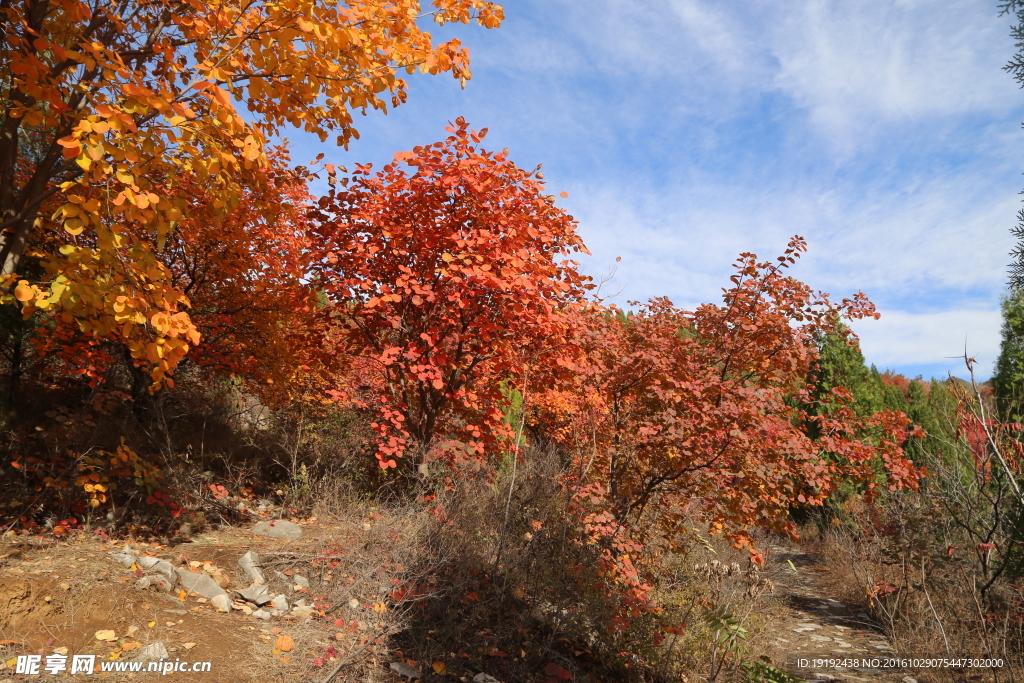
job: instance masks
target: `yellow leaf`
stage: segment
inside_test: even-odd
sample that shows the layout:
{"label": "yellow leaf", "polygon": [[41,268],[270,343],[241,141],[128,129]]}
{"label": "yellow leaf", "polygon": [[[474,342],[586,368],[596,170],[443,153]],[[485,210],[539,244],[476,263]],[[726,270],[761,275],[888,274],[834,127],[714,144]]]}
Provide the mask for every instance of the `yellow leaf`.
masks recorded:
{"label": "yellow leaf", "polygon": [[152,621],[147,624],[147,627],[151,628],[155,626],[156,626],[156,621]]}
{"label": "yellow leaf", "polygon": [[178,594],[178,599],[181,601],[185,601],[187,597],[187,593],[185,590],[181,590]]}
{"label": "yellow leaf", "polygon": [[112,641],[117,639],[115,631],[107,629],[108,630],[100,630],[95,633],[95,639],[102,641]]}
{"label": "yellow leaf", "polygon": [[185,643],[181,646],[187,650],[189,650],[193,648],[198,644],[194,642],[187,642]]}
{"label": "yellow leaf", "polygon": [[445,674],[446,670],[446,665],[442,661],[438,661],[433,663],[431,667],[436,674],[441,675]]}
{"label": "yellow leaf", "polygon": [[293,639],[287,635],[280,635],[275,642],[275,648],[281,652],[289,652],[294,648],[295,644]]}

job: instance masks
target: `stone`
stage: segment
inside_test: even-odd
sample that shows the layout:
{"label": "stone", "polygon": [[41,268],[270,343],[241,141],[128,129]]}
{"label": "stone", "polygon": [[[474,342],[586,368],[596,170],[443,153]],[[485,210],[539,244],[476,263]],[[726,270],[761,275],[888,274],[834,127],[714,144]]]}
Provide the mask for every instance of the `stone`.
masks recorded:
{"label": "stone", "polygon": [[403,662],[390,662],[389,668],[400,675],[412,679],[420,679],[421,677],[419,672],[414,668]]}
{"label": "stone", "polygon": [[177,580],[176,570],[175,567],[165,560],[153,557],[142,557],[137,559],[137,564],[144,569],[149,571],[156,572],[164,576],[173,582]]}
{"label": "stone", "polygon": [[220,612],[230,612],[232,609],[232,604],[228,596],[225,592],[224,594],[215,596],[210,601],[213,606]]}
{"label": "stone", "polygon": [[287,597],[283,595],[279,595],[270,600],[269,608],[273,611],[289,612],[290,606]]}
{"label": "stone", "polygon": [[476,675],[472,680],[472,683],[499,683],[501,682],[489,675],[481,672]]}
{"label": "stone", "polygon": [[170,658],[167,648],[160,640],[145,646],[132,661],[143,662],[166,660]]}
{"label": "stone", "polygon": [[272,596],[268,592],[266,584],[256,584],[247,588],[234,591],[239,595],[246,600],[258,606],[263,606],[272,600]]}
{"label": "stone", "polygon": [[252,581],[262,584],[267,583],[266,579],[259,567],[260,567],[260,559],[258,555],[255,551],[249,551],[238,560],[238,565]]}
{"label": "stone", "polygon": [[285,520],[274,520],[261,522],[251,529],[251,533],[255,535],[281,539],[294,540],[300,538],[302,534],[301,526]]}
{"label": "stone", "polygon": [[183,588],[188,591],[200,596],[211,600],[216,597],[221,596],[227,599],[227,593],[208,575],[195,573],[182,569],[178,569],[177,572],[179,580]]}
{"label": "stone", "polygon": [[138,559],[130,547],[124,547],[120,552],[110,554],[111,557],[126,567],[131,567]]}
{"label": "stone", "polygon": [[141,577],[136,583],[137,588],[144,590],[152,588],[166,592],[171,592],[175,584],[162,575],[158,574],[157,575],[145,576]]}
{"label": "stone", "polygon": [[260,609],[252,612],[251,616],[265,621],[271,619],[271,613],[262,609]]}
{"label": "stone", "polygon": [[294,584],[302,588],[307,589],[311,586],[310,585],[308,578],[297,574],[292,577]]}

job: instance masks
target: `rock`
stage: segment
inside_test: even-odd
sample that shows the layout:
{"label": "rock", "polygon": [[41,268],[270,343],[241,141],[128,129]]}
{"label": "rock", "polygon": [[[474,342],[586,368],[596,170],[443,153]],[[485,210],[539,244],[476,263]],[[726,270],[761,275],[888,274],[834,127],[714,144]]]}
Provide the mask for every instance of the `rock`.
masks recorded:
{"label": "rock", "polygon": [[251,529],[251,533],[255,535],[280,539],[295,540],[302,536],[302,530],[300,526],[291,522],[283,520],[274,520],[261,522]]}
{"label": "rock", "polygon": [[472,680],[472,683],[499,683],[501,682],[489,675],[481,672],[476,675]]}
{"label": "rock", "polygon": [[211,604],[220,612],[230,612],[232,609],[232,604],[228,595],[225,593],[211,598]]}
{"label": "rock", "polygon": [[124,547],[120,552],[110,554],[111,557],[126,567],[131,567],[138,559],[130,547]]}
{"label": "rock", "polygon": [[261,584],[267,583],[266,579],[261,571],[259,567],[260,563],[260,559],[258,555],[255,551],[249,551],[238,560],[239,566],[251,580]]}
{"label": "rock", "polygon": [[155,575],[144,576],[138,580],[136,584],[137,588],[145,590],[152,588],[166,592],[171,592],[175,584],[160,574]]}
{"label": "rock", "polygon": [[293,606],[296,607],[302,607],[306,606],[306,602],[305,599],[299,599],[294,602]]}
{"label": "rock", "polygon": [[303,620],[312,618],[315,609],[311,606],[301,606],[293,608],[292,614],[296,617]]}
{"label": "rock", "polygon": [[177,572],[180,582],[183,588],[204,598],[212,599],[218,596],[223,596],[227,599],[227,594],[209,575],[193,573],[184,569],[178,569]]}
{"label": "rock", "polygon": [[917,680],[909,676],[906,676],[901,679],[902,683],[917,683]]}
{"label": "rock", "polygon": [[251,616],[255,617],[262,620],[270,620],[272,615],[269,612],[262,609],[258,609],[260,610],[253,611]]}
{"label": "rock", "polygon": [[272,601],[272,597],[268,592],[266,584],[257,584],[247,588],[234,591],[240,596],[246,600],[258,606],[262,606]]}
{"label": "rock", "polygon": [[269,606],[271,611],[289,612],[290,606],[287,597],[283,595],[278,595],[271,600]]}
{"label": "rock", "polygon": [[310,586],[308,578],[297,574],[292,577],[294,584],[306,589]]}
{"label": "rock", "polygon": [[177,576],[175,567],[165,560],[153,557],[142,557],[137,559],[136,563],[145,570],[156,572],[164,576],[173,583],[177,580]]}
{"label": "rock", "polygon": [[136,657],[132,661],[144,662],[165,660],[169,660],[169,654],[165,645],[162,642],[158,641],[144,647]]}
{"label": "rock", "polygon": [[403,662],[391,662],[389,668],[400,675],[412,679],[420,679],[421,677],[419,672],[414,668]]}

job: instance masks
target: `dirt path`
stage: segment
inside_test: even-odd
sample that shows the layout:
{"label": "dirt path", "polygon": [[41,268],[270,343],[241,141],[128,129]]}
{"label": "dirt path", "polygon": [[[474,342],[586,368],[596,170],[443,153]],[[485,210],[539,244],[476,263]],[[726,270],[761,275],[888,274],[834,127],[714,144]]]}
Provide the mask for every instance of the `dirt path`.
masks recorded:
{"label": "dirt path", "polygon": [[[829,596],[823,580],[828,568],[793,546],[776,545],[771,547],[769,557],[776,594],[784,598],[787,614],[779,621],[777,633],[772,637],[777,655],[773,660],[786,662],[786,669],[807,681],[841,681],[891,683],[918,683],[915,679],[898,669],[884,668],[883,660],[896,653],[877,624],[860,608],[848,606]],[[829,665],[814,664],[814,659],[847,660]]]}

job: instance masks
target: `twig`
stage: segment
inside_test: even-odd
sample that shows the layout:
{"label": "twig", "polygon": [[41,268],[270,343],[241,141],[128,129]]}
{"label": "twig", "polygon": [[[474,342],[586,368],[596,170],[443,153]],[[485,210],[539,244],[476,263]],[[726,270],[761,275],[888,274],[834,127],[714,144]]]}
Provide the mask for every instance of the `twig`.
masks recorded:
{"label": "twig", "polygon": [[357,650],[351,653],[341,660],[335,667],[320,683],[328,683],[347,665],[378,639],[385,636],[393,635],[401,630],[397,626],[385,630],[379,633],[375,636],[371,638],[361,647]]}

